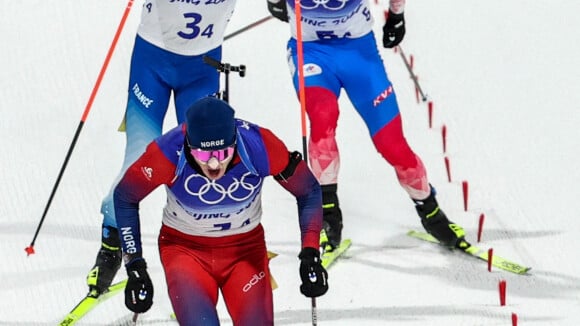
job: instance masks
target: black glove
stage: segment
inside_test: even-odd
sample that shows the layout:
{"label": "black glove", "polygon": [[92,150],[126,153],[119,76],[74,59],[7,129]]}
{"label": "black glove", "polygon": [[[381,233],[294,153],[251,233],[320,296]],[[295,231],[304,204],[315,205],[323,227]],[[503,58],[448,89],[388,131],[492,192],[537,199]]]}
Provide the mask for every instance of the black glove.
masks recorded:
{"label": "black glove", "polygon": [[274,17],[284,22],[288,22],[288,13],[286,5],[286,0],[267,0],[267,4],[268,10],[271,14]]}
{"label": "black glove", "polygon": [[128,309],[136,313],[144,313],[150,309],[153,303],[153,299],[154,291],[152,282],[147,272],[147,266],[145,260],[139,257],[138,260],[129,263],[126,266],[128,276],[128,280],[125,289],[125,304]]}
{"label": "black glove", "polygon": [[302,283],[300,287],[301,293],[307,297],[317,297],[326,293],[328,289],[328,285],[327,281],[328,277],[328,273],[321,264],[321,262],[319,250],[311,247],[305,247],[298,256],[301,261],[299,270]]}
{"label": "black glove", "polygon": [[392,48],[396,46],[403,40],[405,33],[405,26],[404,13],[397,14],[389,12],[387,19],[383,28],[383,46],[386,48]]}

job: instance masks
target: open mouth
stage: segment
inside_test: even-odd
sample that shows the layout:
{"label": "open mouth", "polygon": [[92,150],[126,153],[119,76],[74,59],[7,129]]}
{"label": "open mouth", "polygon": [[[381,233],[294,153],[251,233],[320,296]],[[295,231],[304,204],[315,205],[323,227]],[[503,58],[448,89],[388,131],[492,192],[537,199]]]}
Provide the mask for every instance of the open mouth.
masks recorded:
{"label": "open mouth", "polygon": [[207,172],[209,177],[215,177],[219,176],[220,172],[220,171],[219,167],[218,169],[209,169],[208,167]]}

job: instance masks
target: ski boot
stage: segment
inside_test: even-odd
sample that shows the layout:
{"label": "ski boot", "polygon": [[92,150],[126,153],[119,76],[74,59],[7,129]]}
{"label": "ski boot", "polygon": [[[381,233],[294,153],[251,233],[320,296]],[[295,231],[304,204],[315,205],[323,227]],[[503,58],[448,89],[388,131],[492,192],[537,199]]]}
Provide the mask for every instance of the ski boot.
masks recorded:
{"label": "ski boot", "polygon": [[90,293],[97,296],[107,291],[121,265],[122,255],[119,236],[117,229],[112,227],[103,227],[102,240],[102,245],[97,255],[95,264],[89,272],[87,276],[87,285],[88,283]]}
{"label": "ski boot", "polygon": [[449,220],[445,214],[440,208],[435,198],[436,194],[435,190],[431,185],[431,193],[426,199],[420,200],[413,199],[417,211],[424,229],[438,240],[444,246],[452,248],[458,248],[463,250],[467,249],[470,245],[465,239],[465,232],[463,228]]}
{"label": "ski boot", "polygon": [[329,185],[322,185],[323,213],[323,232],[321,232],[321,248],[326,252],[332,251],[341,244],[341,234],[343,226],[342,220],[342,216],[337,195],[337,184],[331,184]]}

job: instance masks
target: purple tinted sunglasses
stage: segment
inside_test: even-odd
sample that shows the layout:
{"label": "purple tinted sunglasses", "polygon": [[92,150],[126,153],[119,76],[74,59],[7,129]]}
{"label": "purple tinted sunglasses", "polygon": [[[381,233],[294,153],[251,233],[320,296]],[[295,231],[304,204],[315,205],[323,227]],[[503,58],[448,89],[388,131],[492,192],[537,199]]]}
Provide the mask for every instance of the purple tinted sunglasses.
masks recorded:
{"label": "purple tinted sunglasses", "polygon": [[221,163],[222,163],[226,160],[233,155],[235,149],[235,145],[230,146],[224,149],[209,151],[197,149],[190,148],[190,152],[193,157],[203,164],[207,164],[210,159],[214,157]]}
{"label": "purple tinted sunglasses", "polygon": [[204,150],[192,147],[189,143],[188,139],[186,138],[187,143],[190,150],[190,154],[197,160],[203,164],[207,164],[211,158],[215,157],[221,164],[233,155],[235,150],[235,143],[232,145],[223,149],[217,150]]}

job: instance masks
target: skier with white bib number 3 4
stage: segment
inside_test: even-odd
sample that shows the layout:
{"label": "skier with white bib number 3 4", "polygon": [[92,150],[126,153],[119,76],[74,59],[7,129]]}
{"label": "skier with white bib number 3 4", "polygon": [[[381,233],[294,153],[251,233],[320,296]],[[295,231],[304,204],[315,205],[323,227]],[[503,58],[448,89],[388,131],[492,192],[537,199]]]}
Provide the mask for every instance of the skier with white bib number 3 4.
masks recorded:
{"label": "skier with white bib number 3 4", "polygon": [[[143,4],[140,23],[135,38],[131,59],[127,102],[120,130],[125,130],[126,142],[123,164],[117,178],[113,182],[101,205],[102,223],[101,245],[98,251],[95,263],[87,275],[87,283],[91,294],[97,296],[106,291],[110,285],[121,265],[121,250],[113,200],[113,190],[126,169],[144,152],[145,148],[152,140],[161,135],[164,121],[172,94],[177,123],[184,123],[186,109],[196,100],[209,95],[219,93],[219,72],[213,67],[205,63],[203,59],[206,55],[218,61],[222,60],[222,45],[226,28],[234,10],[236,0],[205,1],[189,1],[145,0]],[[124,113],[119,109],[119,117]]]}

